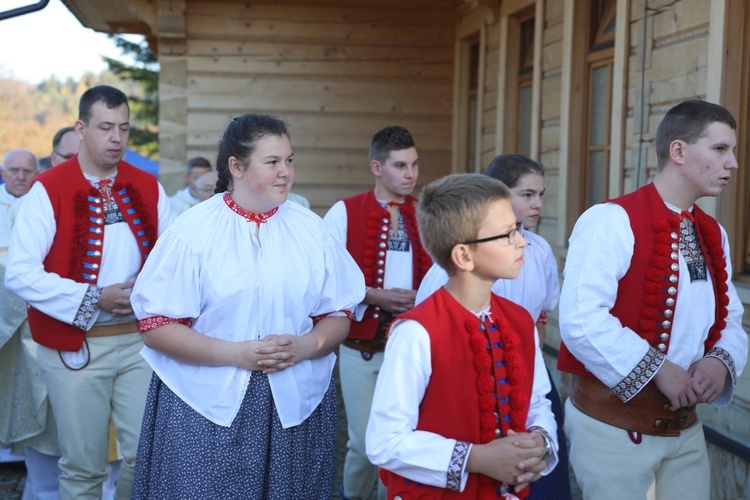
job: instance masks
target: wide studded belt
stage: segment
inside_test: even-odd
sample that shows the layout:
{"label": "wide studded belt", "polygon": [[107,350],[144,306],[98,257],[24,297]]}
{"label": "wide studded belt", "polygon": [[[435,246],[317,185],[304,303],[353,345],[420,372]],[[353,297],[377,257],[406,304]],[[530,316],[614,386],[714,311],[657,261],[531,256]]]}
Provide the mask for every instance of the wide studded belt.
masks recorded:
{"label": "wide studded belt", "polygon": [[696,422],[697,416],[694,404],[671,412],[669,400],[652,384],[646,386],[627,402],[623,403],[613,391],[596,378],[576,375],[574,379],[572,392],[570,396],[571,402],[582,412],[598,420],[617,427],[644,434],[666,436],[679,436],[681,430],[688,428]]}

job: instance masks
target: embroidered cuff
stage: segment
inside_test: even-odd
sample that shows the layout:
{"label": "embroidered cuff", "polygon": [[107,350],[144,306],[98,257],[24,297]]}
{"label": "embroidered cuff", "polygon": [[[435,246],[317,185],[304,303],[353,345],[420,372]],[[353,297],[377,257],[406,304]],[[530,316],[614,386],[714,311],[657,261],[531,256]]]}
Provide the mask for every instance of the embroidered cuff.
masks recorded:
{"label": "embroidered cuff", "polygon": [[188,318],[175,319],[162,316],[153,316],[139,320],[139,329],[141,333],[163,326],[170,324],[182,324],[189,327],[192,327],[192,320]]}
{"label": "embroidered cuff", "polygon": [[77,311],[72,324],[73,326],[82,330],[87,330],[92,318],[97,310],[101,297],[103,287],[98,287],[94,285],[89,285],[82,301]]}
{"label": "embroidered cuff", "polygon": [[346,316],[350,321],[354,321],[354,314],[350,311],[345,310],[343,311],[336,311],[316,316],[311,317],[314,325],[318,323],[321,320],[329,316],[336,317]]}
{"label": "embroidered cuff", "polygon": [[628,375],[619,382],[616,386],[612,388],[616,395],[624,402],[626,402],[636,395],[655,375],[659,368],[666,358],[664,354],[651,347],[640,361]]}
{"label": "embroidered cuff", "polygon": [[457,441],[452,452],[448,468],[446,482],[446,489],[453,491],[460,491],[462,474],[464,470],[470,447],[469,443]]}
{"label": "embroidered cuff", "polygon": [[717,347],[712,347],[704,357],[715,357],[721,360],[726,366],[731,376],[732,383],[732,387],[736,387],[736,377],[737,377],[735,364],[734,364],[732,356],[725,350],[721,348]]}

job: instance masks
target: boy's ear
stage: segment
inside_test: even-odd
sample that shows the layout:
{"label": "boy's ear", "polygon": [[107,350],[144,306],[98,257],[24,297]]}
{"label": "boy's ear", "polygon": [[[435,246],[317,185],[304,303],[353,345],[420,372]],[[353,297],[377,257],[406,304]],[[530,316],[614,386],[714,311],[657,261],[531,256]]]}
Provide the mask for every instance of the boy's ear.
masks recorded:
{"label": "boy's ear", "polygon": [[460,243],[454,246],[451,252],[451,259],[456,269],[463,271],[472,271],[474,266],[473,259],[468,245]]}

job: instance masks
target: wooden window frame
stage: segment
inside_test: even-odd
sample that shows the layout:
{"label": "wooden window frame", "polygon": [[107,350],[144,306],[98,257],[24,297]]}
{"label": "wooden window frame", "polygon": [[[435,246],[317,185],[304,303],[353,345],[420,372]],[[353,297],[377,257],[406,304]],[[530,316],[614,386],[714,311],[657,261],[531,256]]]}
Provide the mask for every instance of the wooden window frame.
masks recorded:
{"label": "wooden window frame", "polygon": [[[498,108],[496,149],[498,153],[519,153],[534,158],[539,154],[539,90],[541,86],[539,70],[540,62],[539,57],[541,37],[539,31],[538,19],[540,10],[535,2],[527,2],[516,11],[506,12],[500,24],[505,26],[500,42],[501,48],[499,67]],[[521,88],[531,86],[529,151],[521,151]],[[528,46],[528,50],[524,50],[523,24],[531,20],[535,21]]]}
{"label": "wooden window frame", "polygon": [[[515,130],[514,152],[531,157],[531,137],[534,124],[530,116],[528,133],[529,137],[528,149],[524,149],[521,144],[523,119],[521,98],[523,89],[529,87],[533,102],[533,80],[535,64],[535,40],[536,20],[532,6],[516,16],[515,21],[518,27],[517,45],[518,51],[518,58],[515,87],[515,119],[516,123]],[[532,22],[532,28],[528,34],[525,30],[525,24]],[[529,114],[533,115],[533,110],[529,108]],[[528,105],[533,108],[532,101]]]}
{"label": "wooden window frame", "polygon": [[[584,117],[585,129],[585,140],[582,145],[583,149],[582,187],[580,203],[585,209],[608,198],[607,194],[611,174],[610,161],[612,153],[611,134],[612,105],[614,62],[614,50],[610,47],[587,54],[586,72],[587,72],[585,93],[586,103]],[[593,70],[607,66],[607,72],[609,85],[607,91],[606,102],[607,112],[605,121],[606,125],[606,131],[604,135],[606,139],[606,144],[599,146],[591,146],[591,125],[590,121],[593,96]],[[590,154],[594,152],[604,152],[606,161],[603,173],[603,185],[604,199],[591,201],[591,194],[589,188],[589,182],[591,174]]]}
{"label": "wooden window frame", "polygon": [[[584,167],[585,135],[578,131],[586,130],[587,118],[581,110],[588,107],[588,65],[587,56],[591,48],[590,26],[591,18],[590,3],[577,0],[562,0],[564,5],[561,90],[559,169],[558,224],[554,244],[564,248],[577,219],[586,208],[583,202],[586,198],[581,181]],[[625,137],[627,110],[628,61],[630,57],[630,0],[616,0],[614,42],[611,46],[614,52],[613,91],[610,127],[609,183],[606,195],[611,198],[623,193]]]}
{"label": "wooden window frame", "polygon": [[[480,172],[483,101],[485,91],[484,87],[486,60],[486,30],[483,17],[473,16],[468,21],[458,28],[455,48],[454,89],[454,107],[452,172]],[[472,45],[477,43],[479,52],[477,80],[478,86],[475,93],[470,89],[471,51]],[[473,124],[476,131],[475,137],[471,138],[471,101],[475,97],[477,111]],[[472,147],[475,154],[468,163]]]}

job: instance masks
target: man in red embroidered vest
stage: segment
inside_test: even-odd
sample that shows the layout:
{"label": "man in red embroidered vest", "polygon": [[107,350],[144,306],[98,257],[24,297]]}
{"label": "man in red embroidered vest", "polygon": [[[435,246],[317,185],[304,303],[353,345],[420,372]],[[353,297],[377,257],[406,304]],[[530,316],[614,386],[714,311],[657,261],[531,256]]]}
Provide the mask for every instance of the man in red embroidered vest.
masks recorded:
{"label": "man in red embroidered vest", "polygon": [[[370,168],[375,178],[375,189],[335,203],[324,219],[334,236],[344,244],[364,274],[367,291],[364,301],[358,308],[347,339],[340,348],[339,359],[342,392],[348,423],[348,448],[344,468],[343,497],[353,500],[368,499],[377,476],[377,469],[368,460],[365,451],[364,437],[376,380],[383,358],[386,331],[393,317],[412,308],[419,284],[432,263],[422,246],[419,237],[415,213],[416,199],[411,196],[418,178],[418,155],[412,136],[404,127],[389,126],[376,133],[370,143]],[[384,497],[384,491],[380,488],[379,497]]]}
{"label": "man in red embroidered vest", "polygon": [[127,144],[129,125],[129,108],[125,94],[110,86],[96,86],[81,96],[75,130],[81,142],[79,154],[38,176],[18,214],[10,248],[5,285],[29,304],[28,315],[32,336],[39,345],[38,361],[44,377],[57,424],[61,454],[60,499],[100,499],[107,466],[109,424],[112,419],[123,460],[115,497],[129,499],[138,437],[151,370],[139,354],[142,343],[129,301],[130,289],[157,237],[173,219],[167,196],[154,177],[122,161]]}
{"label": "man in red embroidered vest", "polygon": [[389,498],[429,499],[446,498],[489,499],[526,497],[526,484],[553,470],[557,462],[556,424],[546,394],[551,388],[531,315],[522,307],[490,292],[496,280],[517,278],[523,264],[526,241],[516,225],[516,217],[510,205],[511,192],[502,182],[479,174],[452,174],[424,187],[418,210],[420,233],[434,260],[450,275],[446,284],[414,308],[398,317],[391,330],[366,432],[367,455],[382,468]]}
{"label": "man in red embroidered vest", "polygon": [[586,499],[642,499],[654,494],[656,498],[710,498],[709,464],[702,428],[694,407],[701,402],[726,407],[732,399],[735,384],[747,360],[747,336],[741,325],[743,307],[730,280],[732,271],[727,235],[721,226],[694,203],[703,196],[718,196],[738,166],[734,151],[736,145],[735,120],[725,108],[702,100],[682,101],[668,112],[656,131],[657,172],[653,182],[629,194],[587,210],[578,220],[571,236],[560,303],[561,350],[557,368],[575,374],[573,392],[566,406],[565,428],[571,443],[570,460]]}

